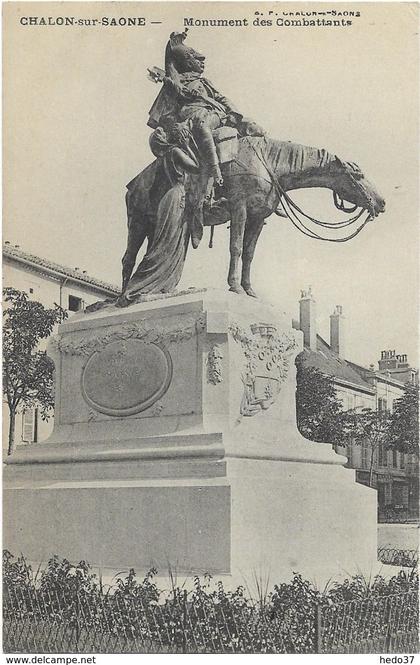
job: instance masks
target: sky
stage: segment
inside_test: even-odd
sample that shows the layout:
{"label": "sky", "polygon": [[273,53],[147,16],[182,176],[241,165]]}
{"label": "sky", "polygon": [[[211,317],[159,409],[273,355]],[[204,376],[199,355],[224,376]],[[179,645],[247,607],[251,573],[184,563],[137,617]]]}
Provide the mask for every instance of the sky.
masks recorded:
{"label": "sky", "polygon": [[[296,319],[300,290],[311,286],[317,303],[318,331],[328,341],[329,316],[337,304],[343,305],[347,328],[347,359],[367,365],[378,360],[381,349],[395,349],[417,364],[418,254],[418,102],[417,5],[413,3],[319,4],[293,3],[257,4],[266,19],[269,12],[320,11],[327,9],[361,11],[349,27],[255,27],[255,3],[28,3],[4,4],[4,238],[26,250],[70,267],[77,267],[111,283],[120,284],[120,262],[126,243],[125,185],[153,159],[148,144],[147,114],[160,88],[146,78],[147,66],[164,66],[164,50],[170,32],[183,29],[185,18],[248,18],[249,27],[190,27],[187,42],[206,54],[206,76],[243,112],[263,125],[271,137],[324,148],[358,164],[386,199],[387,212],[371,223],[351,242],[338,244],[317,242],[299,233],[289,221],[272,215],[262,233],[253,263],[253,285],[259,296],[274,303]],[[208,234],[197,250],[189,250],[180,289],[191,286],[227,288],[228,229],[217,227],[213,249],[208,248]],[[98,17],[146,17],[146,27],[38,26],[21,25],[20,18],[29,16],[93,18]],[[326,219],[337,219],[330,191],[293,192],[293,198],[307,210]]]}

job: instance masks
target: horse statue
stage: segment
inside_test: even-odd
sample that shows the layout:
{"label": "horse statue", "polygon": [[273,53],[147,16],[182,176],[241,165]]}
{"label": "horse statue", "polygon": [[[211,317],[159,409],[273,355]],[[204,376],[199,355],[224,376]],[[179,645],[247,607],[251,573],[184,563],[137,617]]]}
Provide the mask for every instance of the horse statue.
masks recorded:
{"label": "horse statue", "polygon": [[[341,229],[360,218],[363,212],[368,216],[353,236],[369,221],[385,211],[385,201],[355,163],[344,161],[328,151],[264,137],[247,136],[239,139],[236,157],[222,166],[224,197],[224,202],[212,217],[211,209],[205,225],[214,225],[230,221],[230,263],[227,281],[231,291],[256,297],[251,282],[251,266],[257,242],[266,218],[275,213],[289,217],[296,226],[312,237],[326,240],[308,229],[303,221],[303,228],[298,224],[300,212],[308,220],[327,228]],[[152,239],[157,207],[151,203],[149,194],[155,178],[156,160],[129,183],[126,198],[128,221],[128,238],[127,249],[122,260],[122,293],[130,280],[139,250],[146,238]],[[332,189],[336,207],[345,212],[354,212],[358,207],[359,213],[351,219],[335,223],[319,222],[301,211],[290,199],[287,192],[298,189],[316,187]],[[346,207],[345,202],[350,203],[352,207]]]}

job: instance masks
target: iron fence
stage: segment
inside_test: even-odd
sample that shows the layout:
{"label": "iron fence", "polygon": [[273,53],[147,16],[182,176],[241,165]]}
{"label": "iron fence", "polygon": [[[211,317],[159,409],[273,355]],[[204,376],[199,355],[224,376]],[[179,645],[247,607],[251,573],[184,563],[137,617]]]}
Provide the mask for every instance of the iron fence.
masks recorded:
{"label": "iron fence", "polygon": [[318,652],[331,653],[418,653],[418,624],[419,616],[417,592],[409,592],[403,594],[369,598],[344,603],[334,606],[322,608],[321,616],[318,620],[321,624],[320,636],[317,648]]}
{"label": "iron fence", "polygon": [[185,591],[174,593],[161,604],[146,597],[113,593],[64,593],[55,587],[16,587],[6,584],[4,591],[4,650],[10,653],[373,653],[397,653],[418,652],[418,593],[412,592],[327,605],[318,604],[303,612],[296,606],[278,611],[269,603],[265,605],[242,597],[233,604],[222,598],[196,595],[192,597]]}
{"label": "iron fence", "polygon": [[240,653],[252,652],[285,653],[278,617],[270,617],[252,602],[244,599],[241,605],[233,606],[227,603],[210,601],[206,598],[189,601],[187,592],[177,593],[162,604],[134,596],[90,594],[86,596],[79,592],[72,597],[64,597],[52,589],[9,589],[5,591],[4,626],[4,643],[10,652],[19,651],[29,652],[134,653],[166,653],[189,652]]}
{"label": "iron fence", "polygon": [[407,549],[405,550],[386,547],[378,548],[378,560],[385,564],[406,567],[413,567],[418,565],[418,550]]}

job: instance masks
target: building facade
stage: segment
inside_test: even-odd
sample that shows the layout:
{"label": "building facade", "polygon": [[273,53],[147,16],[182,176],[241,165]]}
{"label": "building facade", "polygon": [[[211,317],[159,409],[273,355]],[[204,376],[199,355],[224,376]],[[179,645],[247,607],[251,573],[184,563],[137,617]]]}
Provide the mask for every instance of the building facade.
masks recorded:
{"label": "building facade", "polygon": [[[316,368],[326,375],[332,378],[338,399],[342,402],[344,410],[360,410],[367,408],[377,411],[387,411],[392,413],[395,401],[403,395],[407,383],[418,384],[418,371],[409,364],[406,354],[397,354],[395,350],[383,350],[376,370],[374,364],[366,368],[348,360],[346,348],[346,322],[342,307],[337,305],[330,317],[330,338],[329,343],[317,334],[316,313],[316,302],[310,289],[301,293],[299,322],[294,325],[303,332],[304,338],[303,365]],[[348,457],[348,467],[355,469],[357,482],[375,487],[378,493],[378,521],[404,521],[419,520],[419,471],[417,455],[405,453],[383,447],[373,450],[368,443],[362,445],[350,443],[345,446],[336,446],[337,452]]]}
{"label": "building facade", "polygon": [[[85,271],[78,268],[68,268],[24,251],[18,246],[5,242],[3,246],[3,287],[11,287],[27,293],[30,299],[40,302],[46,307],[50,308],[57,304],[67,311],[70,317],[72,313],[83,309],[88,305],[99,300],[116,296],[119,292],[117,287],[106,283],[91,276]],[[43,421],[39,416],[38,409],[29,409],[20,412],[16,420],[15,445],[26,445],[45,440],[51,433],[53,426],[53,416],[47,421]],[[3,449],[7,448],[9,420],[7,403],[3,399]]]}

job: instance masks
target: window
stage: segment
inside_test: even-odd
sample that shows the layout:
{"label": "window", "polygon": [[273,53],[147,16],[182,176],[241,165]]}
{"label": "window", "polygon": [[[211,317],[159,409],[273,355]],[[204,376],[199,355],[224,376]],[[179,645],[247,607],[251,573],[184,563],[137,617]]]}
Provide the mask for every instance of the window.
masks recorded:
{"label": "window", "polygon": [[37,442],[38,415],[38,409],[28,409],[23,412],[22,417],[22,440],[27,443]]}
{"label": "window", "polygon": [[398,455],[397,450],[394,449],[392,452],[392,465],[394,468],[398,468]]}
{"label": "window", "polygon": [[361,447],[361,465],[363,469],[368,469],[370,466],[370,461],[369,450],[370,450],[367,444],[363,443]]}
{"label": "window", "polygon": [[82,308],[82,299],[72,295],[69,295],[68,302],[68,309],[71,311],[76,312],[81,310]]}
{"label": "window", "polygon": [[405,486],[401,483],[395,483],[393,486],[393,495],[392,497],[395,508],[402,508],[407,504],[406,498],[407,492]]}
{"label": "window", "polygon": [[379,412],[383,412],[387,410],[387,400],[384,398],[378,398],[378,410]]}
{"label": "window", "polygon": [[386,467],[387,465],[387,450],[385,446],[381,445],[380,445],[378,449],[378,465],[381,467]]}
{"label": "window", "polygon": [[405,454],[402,452],[400,452],[400,469],[405,469]]}

